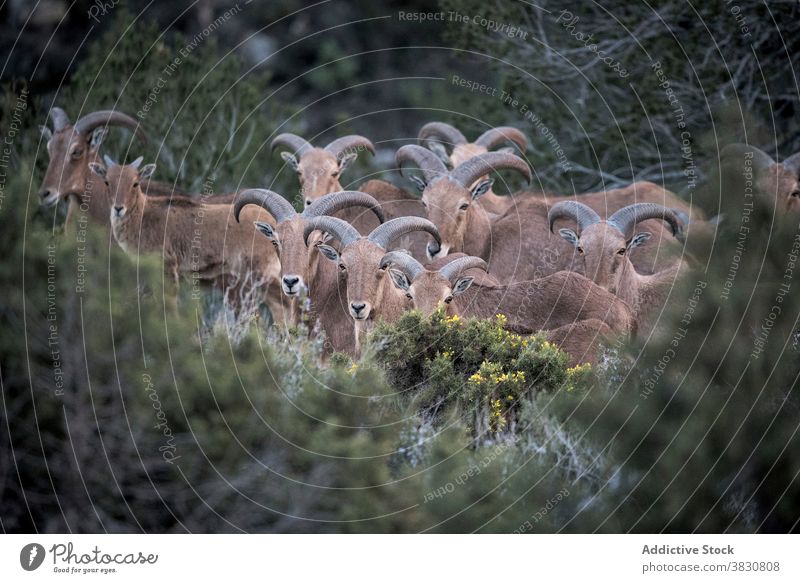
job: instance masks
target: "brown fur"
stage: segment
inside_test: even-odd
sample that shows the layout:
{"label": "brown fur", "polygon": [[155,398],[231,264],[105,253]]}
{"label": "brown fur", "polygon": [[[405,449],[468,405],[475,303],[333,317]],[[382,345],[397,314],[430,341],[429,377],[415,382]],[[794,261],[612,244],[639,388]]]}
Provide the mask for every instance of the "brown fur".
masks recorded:
{"label": "brown fur", "polygon": [[[110,221],[114,237],[122,249],[131,255],[158,252],[163,255],[165,272],[177,288],[180,274],[196,275],[203,280],[219,280],[243,275],[252,271],[257,279],[267,279],[265,299],[276,318],[281,315],[280,292],[275,285],[279,270],[279,261],[273,248],[253,227],[253,221],[275,222],[269,214],[257,208],[248,209],[242,223],[236,223],[230,205],[204,205],[183,198],[177,205],[167,198],[145,196],[140,186],[140,170],[132,165],[123,166],[113,165],[105,170],[104,182],[113,196]],[[144,167],[143,171],[152,171],[152,167]],[[93,169],[102,173],[102,167]]]}

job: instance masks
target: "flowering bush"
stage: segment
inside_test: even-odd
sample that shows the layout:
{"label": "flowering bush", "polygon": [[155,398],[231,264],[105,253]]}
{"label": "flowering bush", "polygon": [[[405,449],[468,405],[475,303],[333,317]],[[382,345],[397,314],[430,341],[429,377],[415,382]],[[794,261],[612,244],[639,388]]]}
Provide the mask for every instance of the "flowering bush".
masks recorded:
{"label": "flowering bush", "polygon": [[427,417],[438,418],[445,409],[452,406],[467,422],[474,437],[514,430],[520,403],[540,391],[574,390],[585,383],[591,369],[590,365],[568,368],[568,356],[541,334],[525,337],[505,330],[506,318],[500,314],[492,320],[463,319],[458,316],[447,317],[441,309],[427,319],[416,311],[405,313],[394,325],[380,324],[371,336],[371,356],[385,371],[389,381],[406,399],[415,401]]}

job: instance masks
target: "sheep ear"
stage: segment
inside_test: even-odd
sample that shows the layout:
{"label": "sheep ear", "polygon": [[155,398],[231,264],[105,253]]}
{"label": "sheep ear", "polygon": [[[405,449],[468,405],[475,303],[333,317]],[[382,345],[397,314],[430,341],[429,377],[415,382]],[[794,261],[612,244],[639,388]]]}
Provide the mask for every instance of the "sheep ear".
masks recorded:
{"label": "sheep ear", "polygon": [[281,157],[293,170],[298,171],[298,162],[295,156],[288,152],[282,152]]}
{"label": "sheep ear", "polygon": [[409,177],[411,178],[410,179],[415,185],[420,192],[424,191],[427,185],[424,179],[418,176],[413,175]]}
{"label": "sheep ear", "polygon": [[651,237],[651,233],[643,232],[635,235],[627,242],[626,247],[627,249],[631,249],[642,245],[648,241]]}
{"label": "sheep ear", "polygon": [[315,247],[330,261],[337,262],[339,258],[338,252],[332,247],[328,245],[324,244],[320,244]]}
{"label": "sheep ear", "polygon": [[52,137],[52,131],[46,126],[41,124],[40,129],[42,136],[45,141],[49,141]]}
{"label": "sheep ear", "polygon": [[448,153],[444,145],[439,142],[432,141],[434,142],[428,142],[428,149],[432,151],[445,165],[447,168],[451,168],[452,164]]}
{"label": "sheep ear", "polygon": [[561,228],[559,231],[560,236],[568,242],[574,246],[577,247],[579,243],[579,238],[577,234],[573,230],[565,228]]}
{"label": "sheep ear", "polygon": [[107,174],[107,171],[106,167],[99,163],[93,162],[88,164],[91,171],[96,175],[100,177],[105,178]]}
{"label": "sheep ear", "polygon": [[108,127],[99,127],[94,129],[92,133],[89,141],[91,149],[96,150],[99,148],[108,132]]}
{"label": "sheep ear", "polygon": [[342,172],[346,170],[357,158],[358,154],[354,152],[352,152],[345,155],[340,159],[339,164],[339,171]]}
{"label": "sheep ear", "polygon": [[390,268],[389,272],[395,287],[401,290],[406,291],[410,288],[410,283],[406,274],[399,270]]}
{"label": "sheep ear", "polygon": [[456,282],[452,289],[452,295],[457,296],[463,293],[470,288],[474,280],[473,276],[461,276]]}
{"label": "sheep ear", "polygon": [[144,179],[148,179],[152,176],[156,169],[156,164],[147,164],[139,171],[140,178]]}
{"label": "sheep ear", "polygon": [[274,239],[274,231],[272,226],[268,223],[263,222],[259,221],[255,221],[254,223],[257,229],[265,236],[270,239]]}
{"label": "sheep ear", "polygon": [[489,191],[493,184],[494,180],[490,178],[481,181],[473,188],[472,193],[472,197],[474,201]]}

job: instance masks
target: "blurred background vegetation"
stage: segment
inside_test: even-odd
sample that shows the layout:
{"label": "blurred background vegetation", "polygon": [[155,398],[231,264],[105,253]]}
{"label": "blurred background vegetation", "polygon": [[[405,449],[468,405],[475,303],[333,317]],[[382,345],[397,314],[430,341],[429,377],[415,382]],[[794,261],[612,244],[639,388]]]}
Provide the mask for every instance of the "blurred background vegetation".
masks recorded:
{"label": "blurred background vegetation", "polygon": [[[796,531],[800,517],[800,410],[797,392],[800,301],[791,264],[798,225],[763,213],[753,215],[743,252],[736,220],[715,233],[713,252],[673,294],[655,335],[612,347],[592,372],[568,370],[564,356],[534,341],[522,350],[492,322],[461,329],[440,319],[422,324],[415,313],[379,331],[363,359],[322,361],[318,341],[278,334],[255,316],[232,341],[224,325],[209,331],[207,306],[186,301],[177,316],[166,311],[157,294],[141,295],[139,289],[161,289],[160,267],[152,260],[134,263],[90,229],[85,244],[59,232],[60,217],[37,210],[36,192],[48,159],[38,132],[53,104],[73,116],[110,106],[135,116],[168,63],[234,3],[216,1],[118,4],[94,21],[86,15],[96,3],[43,0],[33,12],[27,3],[7,3],[0,9],[4,60],[0,131],[13,137],[0,202],[0,376],[1,388],[0,525],[5,532],[216,532],[220,531],[307,532]],[[378,154],[344,176],[355,184],[374,174],[394,180],[393,151],[434,118],[456,124],[470,139],[494,124],[516,125],[533,140],[528,154],[542,189],[571,193],[649,178],[697,200],[710,215],[722,210],[716,172],[719,144],[746,138],[781,159],[800,149],[796,112],[800,21],[796,2],[749,3],[733,8],[669,0],[652,10],[645,4],[544,2],[541,9],[516,1],[413,2],[251,3],[201,41],[167,82],[143,122],[153,141],[145,150],[117,129],[103,148],[115,158],[157,160],[158,178],[195,191],[211,180],[215,191],[267,185],[292,197],[296,179],[267,148],[272,136],[288,129],[321,144],[346,133],[363,133],[379,146]],[[457,11],[469,22],[406,22],[400,12]],[[452,85],[453,75],[511,94],[518,104]],[[525,39],[490,30],[480,19],[520,27]],[[777,305],[780,310],[759,353],[756,342]],[[630,74],[625,78],[597,56],[599,49]],[[26,108],[19,110],[17,96],[27,91]],[[730,295],[723,293],[737,264]]]}

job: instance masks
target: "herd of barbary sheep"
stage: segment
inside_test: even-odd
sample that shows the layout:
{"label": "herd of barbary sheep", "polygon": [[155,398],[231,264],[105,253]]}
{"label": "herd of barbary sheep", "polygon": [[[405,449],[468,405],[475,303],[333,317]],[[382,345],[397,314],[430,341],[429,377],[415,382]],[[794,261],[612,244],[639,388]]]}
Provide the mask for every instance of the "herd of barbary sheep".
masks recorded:
{"label": "herd of barbary sheep", "polygon": [[[522,191],[508,197],[494,194],[492,172],[511,169],[531,183],[531,168],[515,151],[525,152],[528,144],[523,132],[511,127],[493,127],[471,142],[454,126],[434,121],[421,128],[417,145],[403,145],[395,154],[397,165],[422,196],[381,180],[368,180],[356,190],[344,190],[339,179],[361,151],[375,152],[373,144],[364,136],[348,135],[320,148],[288,132],[274,138],[272,148],[283,148],[282,159],[297,174],[304,207],[299,213],[284,196],[263,188],[199,197],[153,179],[155,164],[118,165],[99,151],[109,126],[122,126],[147,139],[135,119],[116,111],[96,111],[72,123],[62,108],[51,109],[53,129],[43,128],[50,160],[39,194],[44,207],[66,202],[68,227],[78,212],[88,212],[93,221],[105,225],[126,254],[159,253],[170,281],[177,287],[183,275],[221,287],[246,279],[261,282],[258,292],[277,323],[296,324],[302,309],[314,328],[325,332],[327,350],[359,354],[364,336],[378,320],[393,322],[407,309],[420,309],[426,316],[443,307],[449,316],[490,318],[503,313],[508,328],[525,335],[542,330],[578,363],[595,361],[600,343],[612,337],[651,333],[674,283],[687,267],[682,250],[689,225],[707,225],[701,212],[673,193],[651,182],[636,182],[625,188],[568,196]],[[800,202],[800,154],[778,164],[762,152],[747,148],[767,192],[776,192],[788,209]],[[741,155],[744,146],[731,145],[726,154]]]}

